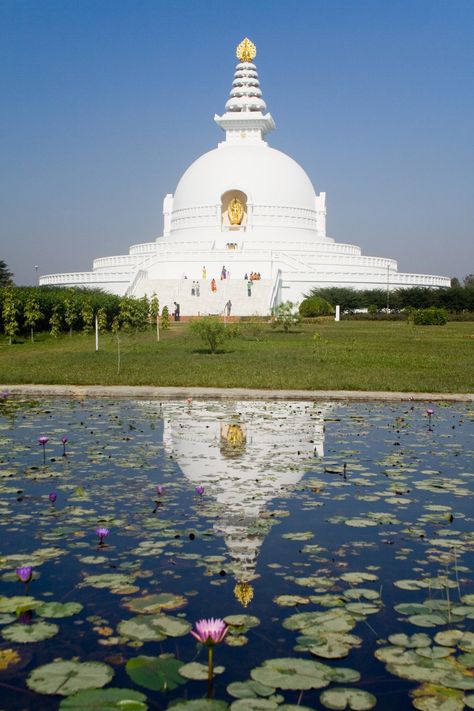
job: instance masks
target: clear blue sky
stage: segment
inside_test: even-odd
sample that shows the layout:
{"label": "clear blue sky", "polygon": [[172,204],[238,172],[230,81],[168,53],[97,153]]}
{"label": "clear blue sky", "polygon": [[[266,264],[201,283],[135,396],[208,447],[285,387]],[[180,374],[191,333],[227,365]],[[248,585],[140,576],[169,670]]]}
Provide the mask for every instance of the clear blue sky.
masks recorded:
{"label": "clear blue sky", "polygon": [[328,234],[338,241],[360,245],[364,254],[397,258],[400,270],[461,277],[474,270],[474,0],[93,0],[0,0],[0,157],[0,256],[11,266],[18,284],[34,283],[36,263],[41,273],[90,269],[93,257],[126,253],[130,244],[153,240],[162,231],[162,202],[191,161],[221,141],[221,131],[212,121],[214,113],[222,113],[230,90],[235,63],[235,47],[246,34],[257,44],[257,63],[264,97],[278,127],[269,137],[270,144],[294,157],[307,170],[317,192],[324,190],[328,193]]}

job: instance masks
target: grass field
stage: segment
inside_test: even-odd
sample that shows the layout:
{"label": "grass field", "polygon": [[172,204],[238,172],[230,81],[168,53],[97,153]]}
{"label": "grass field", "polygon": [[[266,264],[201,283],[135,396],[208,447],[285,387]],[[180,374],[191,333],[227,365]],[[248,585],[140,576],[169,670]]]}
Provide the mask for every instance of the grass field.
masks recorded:
{"label": "grass field", "polygon": [[474,392],[474,323],[452,322],[442,327],[415,327],[405,322],[329,321],[300,327],[297,332],[287,334],[265,327],[259,341],[252,334],[229,341],[224,352],[211,356],[197,337],[190,333],[186,323],[173,324],[170,330],[161,334],[161,341],[157,343],[152,332],[120,336],[121,368],[117,373],[117,339],[109,334],[101,336],[99,352],[95,351],[95,337],[78,334],[55,339],[41,333],[34,344],[27,340],[9,346],[5,339],[0,346],[0,382],[4,384],[76,384],[239,387],[283,389],[338,389],[437,392]]}

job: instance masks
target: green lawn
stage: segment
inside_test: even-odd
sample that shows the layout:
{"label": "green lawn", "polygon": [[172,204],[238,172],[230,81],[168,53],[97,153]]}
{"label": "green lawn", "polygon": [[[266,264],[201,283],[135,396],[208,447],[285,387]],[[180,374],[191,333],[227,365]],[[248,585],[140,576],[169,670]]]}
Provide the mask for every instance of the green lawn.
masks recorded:
{"label": "green lawn", "polygon": [[214,355],[204,352],[204,345],[190,333],[186,324],[173,324],[170,330],[162,333],[160,343],[155,342],[153,332],[121,336],[121,371],[117,375],[117,341],[111,334],[101,335],[100,350],[95,352],[94,336],[73,335],[54,339],[43,333],[34,344],[27,340],[9,346],[4,339],[0,346],[0,382],[4,384],[109,384],[268,388],[462,392],[474,392],[474,323],[453,321],[442,327],[414,327],[406,322],[328,321],[320,324],[305,325],[297,332],[287,334],[264,328],[262,341],[240,338],[228,342],[225,352]]}

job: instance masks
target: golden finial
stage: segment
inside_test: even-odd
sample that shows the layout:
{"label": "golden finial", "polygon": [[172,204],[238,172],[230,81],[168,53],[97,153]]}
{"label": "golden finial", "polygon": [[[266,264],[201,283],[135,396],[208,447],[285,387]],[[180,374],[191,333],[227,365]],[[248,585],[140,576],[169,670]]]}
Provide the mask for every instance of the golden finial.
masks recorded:
{"label": "golden finial", "polygon": [[256,55],[256,46],[246,37],[237,47],[236,51],[236,55],[238,59],[242,62],[252,62]]}
{"label": "golden finial", "polygon": [[244,608],[250,603],[254,596],[254,591],[252,586],[250,583],[241,581],[236,584],[234,588],[234,594],[237,600],[241,603]]}

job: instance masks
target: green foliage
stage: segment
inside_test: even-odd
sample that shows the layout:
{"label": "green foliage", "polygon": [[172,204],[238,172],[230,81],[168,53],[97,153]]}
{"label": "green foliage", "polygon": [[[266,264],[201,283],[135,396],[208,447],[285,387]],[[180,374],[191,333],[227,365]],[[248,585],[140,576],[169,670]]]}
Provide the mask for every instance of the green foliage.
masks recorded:
{"label": "green foliage", "polygon": [[126,671],[129,677],[137,684],[150,690],[163,692],[173,690],[182,684],[186,683],[185,679],[179,675],[179,669],[183,663],[173,658],[152,657],[143,655],[128,660],[126,667]]}
{"label": "green foliage", "polygon": [[19,330],[18,315],[19,310],[15,296],[15,292],[12,282],[4,288],[4,296],[2,310],[2,315],[5,335],[9,338],[9,344],[11,345],[12,341]]}
{"label": "green foliage", "polygon": [[31,331],[31,341],[34,342],[34,329],[38,322],[43,318],[43,314],[40,307],[37,297],[32,293],[27,299],[24,308],[23,313],[24,317],[23,322],[26,327],[30,327]]}
{"label": "green foliage", "polygon": [[368,309],[368,313],[374,318],[378,311],[378,308],[376,304],[369,304]]}
{"label": "green foliage", "polygon": [[148,324],[148,319],[149,305],[147,297],[145,296],[139,299],[136,299],[132,297],[124,297],[120,300],[119,315],[121,326],[125,332],[140,331],[145,329]]}
{"label": "green foliage", "polygon": [[274,328],[278,327],[282,328],[284,332],[287,332],[301,322],[301,317],[295,305],[290,301],[282,303],[276,308],[272,325]]}
{"label": "green foliage", "polygon": [[4,287],[8,285],[12,279],[13,273],[9,269],[7,265],[4,260],[0,260],[0,287]]}
{"label": "green foliage", "polygon": [[97,312],[97,314],[98,328],[100,332],[103,332],[107,330],[108,321],[107,320],[107,312],[105,308],[104,307],[100,307]]}
{"label": "green foliage", "polygon": [[153,293],[150,301],[149,310],[149,314],[151,319],[151,323],[152,327],[156,324],[157,317],[159,316],[159,301],[156,293]]}
{"label": "green foliage", "polygon": [[328,316],[333,314],[334,310],[331,304],[325,299],[320,296],[315,295],[302,301],[299,307],[299,312],[302,317],[311,317]]}
{"label": "green foliage", "polygon": [[66,297],[64,301],[64,320],[69,329],[70,336],[72,336],[73,327],[78,317],[78,309],[77,296],[75,291],[71,289],[68,292]]}
{"label": "green foliage", "polygon": [[410,314],[410,320],[416,325],[444,325],[448,322],[446,310],[433,307],[430,308],[422,309],[413,309]]}
{"label": "green foliage", "polygon": [[168,330],[170,327],[170,318],[169,311],[167,306],[164,306],[162,310],[161,319],[161,326],[163,330]]}
{"label": "green foliage", "polygon": [[198,319],[191,322],[189,327],[191,332],[199,336],[206,346],[208,346],[211,353],[216,353],[224,344],[228,340],[236,336],[239,330],[232,326],[227,326],[216,317],[208,316],[203,318]]}
{"label": "green foliage", "polygon": [[60,334],[62,323],[62,319],[61,308],[59,304],[55,304],[53,307],[51,317],[49,322],[50,328],[50,333],[53,337],[57,338]]}
{"label": "green foliage", "polygon": [[94,312],[91,304],[88,300],[84,302],[81,311],[81,315],[83,327],[82,329],[84,334],[88,334],[93,332],[94,326]]}

